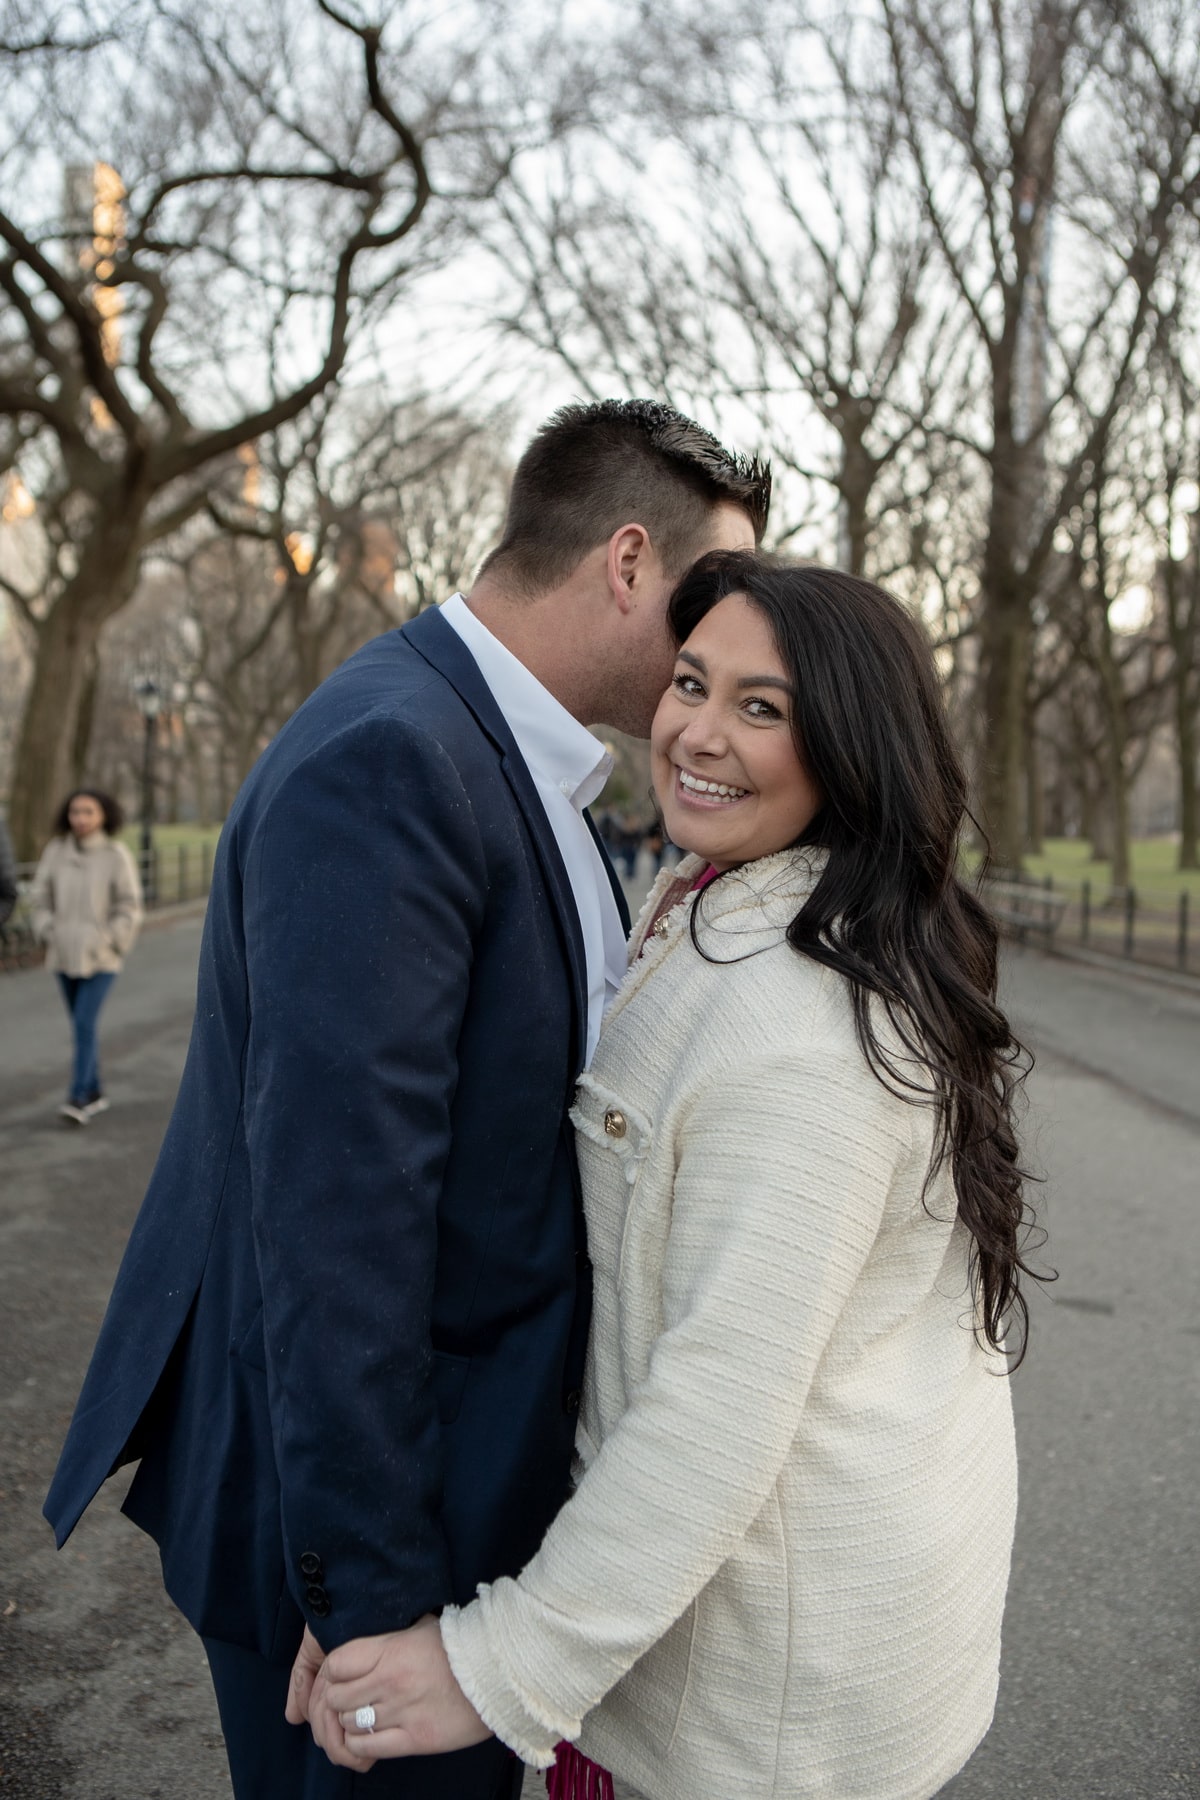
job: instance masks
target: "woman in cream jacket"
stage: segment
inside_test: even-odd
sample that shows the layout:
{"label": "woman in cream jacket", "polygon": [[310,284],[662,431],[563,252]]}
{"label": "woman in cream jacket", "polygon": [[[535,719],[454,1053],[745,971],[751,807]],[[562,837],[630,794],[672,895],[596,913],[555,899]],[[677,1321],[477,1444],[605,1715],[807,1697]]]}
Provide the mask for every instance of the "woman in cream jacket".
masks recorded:
{"label": "woman in cream jacket", "polygon": [[109,1105],[102,1091],[98,1061],[97,1028],[100,1010],[136,937],[142,917],[142,896],[137,870],[130,853],[115,835],[121,824],[120,808],[111,797],[95,789],[73,791],[60,808],[55,834],[40,858],[30,899],[35,936],[46,946],[46,968],[56,974],[72,1024],[74,1052],[70,1089],[59,1113],[73,1124],[84,1124]]}
{"label": "woman in cream jacket", "polygon": [[576,1491],[521,1576],[482,1588],[475,1603],[405,1632],[341,1647],[329,1657],[312,1712],[330,1755],[359,1768],[380,1755],[424,1753],[492,1731],[537,1767],[557,1762],[551,1793],[605,1792],[592,1760],[652,1800],[925,1800],[962,1766],[992,1719],[1015,1509],[1016,1468],[1003,1334],[1005,1315],[1018,1314],[1023,1209],[1011,1122],[1013,1039],[995,1004],[995,930],[953,872],[965,792],[924,641],[901,607],[864,581],[728,555],[705,559],[671,601],[680,658],[652,737],[655,785],[671,837],[696,852],[652,892],[575,1113],[596,1292]]}

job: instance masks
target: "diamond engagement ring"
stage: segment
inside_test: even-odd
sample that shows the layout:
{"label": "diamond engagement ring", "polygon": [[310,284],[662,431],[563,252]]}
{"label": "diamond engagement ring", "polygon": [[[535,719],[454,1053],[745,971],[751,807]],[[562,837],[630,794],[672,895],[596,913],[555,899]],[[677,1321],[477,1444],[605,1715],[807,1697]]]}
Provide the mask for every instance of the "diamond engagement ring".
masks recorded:
{"label": "diamond engagement ring", "polygon": [[376,1722],[376,1712],[373,1705],[368,1704],[357,1708],[354,1717],[355,1726],[358,1730],[373,1733]]}

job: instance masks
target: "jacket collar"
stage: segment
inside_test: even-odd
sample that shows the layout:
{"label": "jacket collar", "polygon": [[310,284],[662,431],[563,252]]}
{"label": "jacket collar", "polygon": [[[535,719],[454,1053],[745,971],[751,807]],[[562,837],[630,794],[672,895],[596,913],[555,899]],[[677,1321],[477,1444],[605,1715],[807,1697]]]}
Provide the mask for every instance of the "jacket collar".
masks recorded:
{"label": "jacket collar", "polygon": [[707,959],[714,964],[740,961],[784,942],[788,927],[804,899],[814,889],[826,865],[829,853],[823,848],[805,847],[786,850],[728,871],[697,894],[692,886],[707,865],[705,858],[687,853],[675,869],[661,871],[638,917],[630,939],[630,968],[606,1018],[611,1021],[666,957],[691,940],[690,921],[698,898],[702,901],[696,919],[696,936]]}
{"label": "jacket collar", "polygon": [[[790,923],[800,902],[813,891],[828,862],[828,851],[822,847],[806,846],[796,849],[788,849],[729,870],[705,890],[704,913],[711,920],[747,913],[757,914],[767,923]],[[702,857],[689,856],[685,859],[690,867],[689,887],[707,865]]]}
{"label": "jacket collar", "polygon": [[[814,890],[829,858],[825,848],[807,847],[788,849],[729,870],[704,889],[703,916],[707,923],[739,915],[752,915],[767,929],[787,928],[801,901]],[[645,933],[669,899],[668,916],[683,904],[691,904],[693,885],[708,865],[704,857],[687,852],[674,870],[663,870],[653,886],[634,927],[630,958],[635,957]]]}
{"label": "jacket collar", "polygon": [[432,606],[403,627],[401,634],[413,649],[452,686],[500,754],[501,767],[529,829],[551,898],[571,981],[576,1054],[573,1075],[582,1067],[587,1050],[587,986],[582,931],[564,863],[532,778],[515,739],[478,666],[464,642]]}
{"label": "jacket collar", "polygon": [[601,792],[611,771],[613,758],[596,736],[575,718],[524,663],[473,612],[460,592],[438,608],[438,615],[467,646],[508,725],[526,763],[535,777],[556,787],[581,811]]}

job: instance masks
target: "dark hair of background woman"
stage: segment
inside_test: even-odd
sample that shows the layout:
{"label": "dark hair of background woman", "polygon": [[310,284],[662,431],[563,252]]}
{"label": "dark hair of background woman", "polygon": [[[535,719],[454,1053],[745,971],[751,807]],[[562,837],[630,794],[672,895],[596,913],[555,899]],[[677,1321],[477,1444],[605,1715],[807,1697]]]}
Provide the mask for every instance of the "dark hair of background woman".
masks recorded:
{"label": "dark hair of background woman", "polygon": [[[1018,1283],[1021,1272],[1039,1278],[1022,1257],[1032,1219],[1025,1203],[1013,1107],[1029,1061],[996,1003],[997,929],[991,917],[958,875],[960,834],[967,811],[966,775],[950,735],[931,652],[920,628],[895,599],[867,581],[825,568],[778,566],[750,553],[715,552],[687,572],[670,601],[669,622],[676,641],[683,642],[714,604],[741,593],[766,617],[793,687],[793,730],[799,756],[821,791],[823,805],[798,842],[827,848],[827,867],[787,930],[796,951],[840,972],[850,983],[859,1042],[876,1077],[907,1100],[930,1103],[930,1082],[912,1073],[909,1056],[932,1075],[938,1122],[934,1170],[949,1155],[960,1218],[974,1238],[973,1266],[985,1339],[999,1350],[1007,1322],[1017,1324],[1012,1367],[1023,1358],[1029,1315]],[[872,1022],[870,996],[880,998],[903,1047],[903,1066],[883,1048]]]}
{"label": "dark hair of background woman", "polygon": [[72,803],[77,797],[90,797],[102,808],[104,829],[109,836],[118,835],[124,824],[124,811],[118,802],[106,792],[90,787],[80,787],[71,791],[63,802],[55,818],[52,835],[65,836],[70,833],[69,810]]}

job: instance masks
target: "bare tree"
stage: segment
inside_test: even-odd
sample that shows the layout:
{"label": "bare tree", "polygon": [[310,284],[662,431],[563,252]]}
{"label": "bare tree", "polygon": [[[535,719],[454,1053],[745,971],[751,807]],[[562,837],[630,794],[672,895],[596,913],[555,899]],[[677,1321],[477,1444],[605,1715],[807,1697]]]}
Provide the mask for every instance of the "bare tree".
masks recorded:
{"label": "bare tree", "polygon": [[317,682],[376,631],[399,623],[465,583],[499,527],[508,473],[494,428],[423,401],[392,408],[362,393],[346,391],[263,440],[243,465],[239,491],[213,498],[194,521],[146,565],[133,603],[112,620],[101,638],[95,716],[88,767],[128,793],[136,776],[140,723],[132,698],[136,678],[150,673],[164,696],[163,756],[165,817],[180,812],[219,819],[260,750]]}
{"label": "bare tree", "polygon": [[[494,423],[468,417],[452,402],[422,398],[392,405],[373,391],[330,392],[298,421],[275,430],[256,446],[252,495],[210,498],[207,509],[218,528],[271,546],[278,595],[259,626],[264,642],[279,625],[291,642],[297,705],[375,624],[393,624],[430,599],[441,599],[464,574],[464,563],[442,555],[439,547],[461,552],[464,526],[482,550],[495,524],[499,464]],[[397,592],[397,577],[418,590],[414,605]],[[470,477],[485,470],[492,477],[490,494]]]}
{"label": "bare tree", "polygon": [[[1096,470],[1077,517],[1070,580],[1065,587],[1062,607],[1079,674],[1086,673],[1099,726],[1099,756],[1104,802],[1093,824],[1095,851],[1111,856],[1113,888],[1126,889],[1131,881],[1129,790],[1162,715],[1167,688],[1166,657],[1147,605],[1144,617],[1121,618],[1122,605],[1140,606],[1150,592],[1136,578],[1149,574],[1146,538],[1137,530],[1146,502],[1146,484],[1135,453],[1114,473],[1103,462]],[[1136,437],[1127,447],[1136,452]]]}
{"label": "bare tree", "polygon": [[[1038,0],[1034,7],[983,0],[952,6],[944,0],[880,0],[907,140],[944,272],[963,302],[963,316],[979,354],[980,406],[956,427],[987,470],[989,506],[981,570],[981,708],[985,749],[981,779],[985,815],[998,861],[1016,866],[1021,854],[1025,725],[1036,599],[1050,569],[1060,528],[1086,494],[1118,414],[1155,338],[1158,286],[1177,227],[1197,201],[1200,123],[1200,60],[1182,5],[1093,4],[1090,0]],[[1057,281],[1048,260],[1052,234],[1071,249],[1071,278]]]}
{"label": "bare tree", "polygon": [[1178,866],[1182,871],[1200,868],[1200,519],[1200,374],[1196,371],[1195,334],[1184,329],[1178,312],[1168,317],[1155,366],[1150,418],[1159,453],[1156,459],[1160,483],[1158,587],[1169,654],[1173,721],[1178,768],[1180,840]]}
{"label": "bare tree", "polygon": [[[36,642],[36,660],[17,747],[9,810],[18,843],[30,850],[52,797],[66,784],[96,642],[104,625],[132,596],[143,556],[169,541],[237,471],[237,452],[305,415],[334,385],[417,272],[439,267],[456,248],[471,207],[493,193],[520,144],[545,132],[550,96],[502,92],[493,51],[497,33],[485,0],[448,31],[407,12],[390,33],[323,0],[297,8],[262,0],[235,14],[135,0],[96,0],[86,31],[29,33],[11,0],[0,33],[0,168],[9,202],[0,212],[0,474],[15,469],[36,502],[45,560],[33,582],[0,569],[0,588]],[[59,192],[61,157],[77,164]]]}

